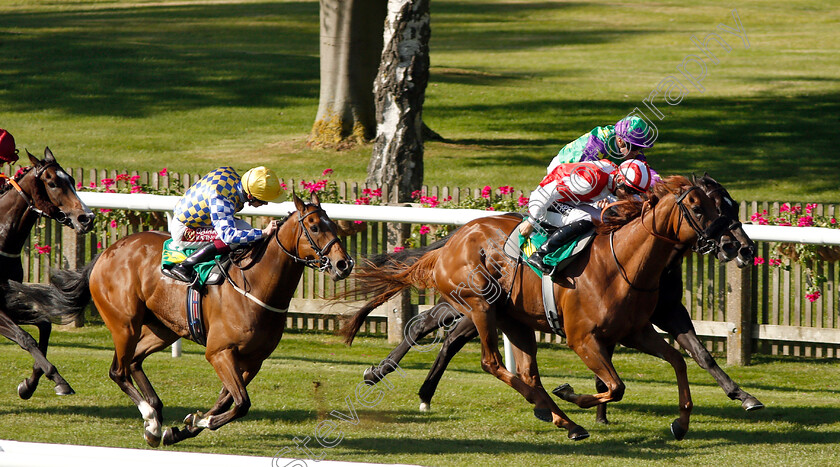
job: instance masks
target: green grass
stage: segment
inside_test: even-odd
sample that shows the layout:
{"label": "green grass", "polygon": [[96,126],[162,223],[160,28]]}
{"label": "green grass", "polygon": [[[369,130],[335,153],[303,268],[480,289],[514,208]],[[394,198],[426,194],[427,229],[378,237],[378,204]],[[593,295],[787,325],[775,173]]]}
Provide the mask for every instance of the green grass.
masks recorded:
{"label": "green grass", "polygon": [[[640,104],[661,80],[673,74],[685,56],[700,53],[689,39],[717,32],[733,47],[729,54],[714,46],[721,63],[709,64],[702,94],[691,88],[678,106],[658,105],[664,113],[657,147],[649,153],[654,166],[664,173],[710,172],[742,199],[840,202],[836,156],[840,110],[839,11],[831,2],[805,1],[680,2],[443,1],[432,4],[431,77],[424,108],[424,121],[450,141],[425,144],[425,184],[469,186],[509,184],[526,191],[534,187],[549,159],[567,142],[595,126],[614,122]],[[204,172],[220,164],[273,166],[286,178],[312,178],[331,166],[339,179],[363,181],[371,146],[340,152],[307,149],[304,143],[318,106],[318,1],[239,0],[206,2],[1,0],[0,5],[0,106],[3,126],[14,133],[21,147],[37,150],[48,144],[66,166]],[[750,43],[749,49],[735,36],[716,29],[718,23],[734,24],[729,12],[736,6]]]}
{"label": "green grass", "polygon": [[[727,367],[729,374],[768,407],[760,412],[745,413],[737,402],[728,400],[706,372],[689,361],[689,375],[695,407],[687,439],[674,442],[667,427],[677,414],[677,396],[673,372],[666,363],[637,353],[618,351],[614,361],[628,388],[624,400],[611,406],[611,425],[596,425],[593,412],[559,402],[570,417],[590,431],[592,438],[576,443],[567,440],[565,432],[534,418],[529,404],[515,392],[479,369],[479,348],[471,343],[454,359],[439,388],[430,413],[419,413],[416,393],[435,354],[411,352],[402,363],[406,376],[392,375],[393,386],[372,409],[358,407],[359,425],[340,424],[344,439],[325,453],[332,460],[433,465],[740,465],[833,465],[839,461],[840,413],[837,403],[840,390],[837,380],[840,364],[836,361],[758,356],[751,367]],[[189,451],[268,456],[315,432],[316,426],[334,410],[346,411],[345,397],[352,396],[364,368],[384,358],[390,348],[383,339],[364,338],[348,349],[332,335],[287,334],[249,387],[253,407],[247,417],[167,449]],[[110,335],[101,325],[55,333],[49,356],[78,393],[74,396],[56,397],[46,380],[29,402],[18,399],[14,387],[30,370],[31,357],[6,340],[0,342],[0,438],[26,441],[145,448],[140,414],[107,375],[112,355]],[[164,403],[165,426],[175,425],[190,411],[207,409],[214,402],[221,384],[197,345],[186,342],[182,359],[173,359],[164,351],[149,358],[144,366]],[[548,389],[567,381],[579,391],[592,391],[591,374],[568,348],[556,346],[542,346],[539,352],[543,381]]]}

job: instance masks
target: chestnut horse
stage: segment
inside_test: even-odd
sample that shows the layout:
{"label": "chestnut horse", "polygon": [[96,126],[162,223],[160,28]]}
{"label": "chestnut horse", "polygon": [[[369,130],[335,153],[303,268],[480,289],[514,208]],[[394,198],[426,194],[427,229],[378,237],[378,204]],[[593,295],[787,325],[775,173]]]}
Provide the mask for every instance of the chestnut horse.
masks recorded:
{"label": "chestnut horse", "polygon": [[[566,270],[568,281],[554,284],[555,299],[568,344],[606,386],[606,391],[592,395],[576,395],[569,386],[563,394],[565,399],[585,408],[622,398],[625,387],[610,361],[617,343],[662,357],[674,367],[679,388],[679,417],[670,425],[675,438],[682,439],[687,432],[692,405],[684,361],[681,354],[658,335],[650,322],[658,297],[659,280],[675,245],[692,245],[700,238],[718,243],[727,223],[718,213],[713,202],[685,177],[674,176],[656,185],[650,199],[644,202],[627,202],[619,207],[626,224],[614,222],[604,224],[588,250],[572,261]],[[542,387],[536,361],[537,346],[533,330],[551,332],[541,298],[541,280],[530,271],[515,267],[497,246],[499,232],[510,233],[520,220],[518,216],[507,215],[479,219],[469,222],[440,244],[427,246],[424,254],[407,263],[399,260],[411,256],[405,252],[381,255],[370,260],[357,275],[361,290],[371,290],[375,296],[350,318],[340,331],[349,345],[370,312],[400,291],[411,286],[436,289],[444,300],[473,321],[481,339],[482,368],[518,391],[535,406],[534,413],[537,418],[568,430],[568,437],[573,440],[586,439],[590,434],[565,415]],[[499,352],[497,329],[501,329],[510,339],[516,359],[517,375],[506,370]]]}
{"label": "chestnut horse", "polygon": [[312,195],[312,204],[306,204],[294,195],[295,210],[278,226],[274,235],[233,253],[233,265],[224,284],[208,287],[203,296],[203,313],[207,339],[205,355],[221,380],[223,387],[216,403],[205,415],[200,412],[187,415],[184,428],[169,428],[162,434],[161,422],[163,405],[141,366],[147,356],[168,346],[179,338],[190,338],[185,308],[187,284],[163,276],[160,271],[162,245],[169,235],[161,232],[144,232],[131,235],[114,243],[97,258],[79,271],[59,271],[60,279],[89,281],[89,293],[113,337],[115,352],[109,375],[137,406],[144,419],[144,437],[149,445],[156,448],[162,439],[168,445],[195,436],[205,428],[214,430],[248,413],[250,402],[246,387],[279,343],[284,330],[286,313],[305,266],[327,271],[334,280],[344,279],[351,272],[354,263],[338,238],[335,225],[320,206],[317,196]]}
{"label": "chestnut horse", "polygon": [[[43,374],[55,383],[55,392],[59,395],[75,394],[73,389],[46,358],[53,321],[66,322],[74,317],[75,313],[70,311],[61,303],[25,300],[16,292],[24,278],[21,260],[21,251],[36,221],[45,216],[82,233],[90,231],[93,226],[94,215],[77,195],[73,178],[63,170],[47,147],[42,161],[26,151],[32,166],[24,168],[15,178],[9,178],[4,175],[0,181],[0,254],[0,334],[15,342],[32,355],[34,362],[32,375],[18,385],[18,394],[23,399],[31,398]],[[38,342],[18,325],[36,325],[39,331]]]}
{"label": "chestnut horse", "polygon": [[[681,265],[686,249],[674,249],[660,281],[660,291],[657,306],[651,318],[652,323],[672,336],[691,355],[698,365],[710,373],[731,400],[739,400],[745,411],[757,410],[765,407],[759,400],[739,387],[726,372],[722,370],[697,336],[690,315],[682,302],[683,286]],[[478,332],[469,317],[461,315],[444,302],[412,318],[406,327],[404,340],[383,360],[384,364],[366,369],[364,376],[369,382],[376,382],[397,368],[393,363],[399,363],[411,348],[432,331],[443,327],[448,333],[434,362],[418,393],[421,401],[420,411],[428,411],[438,384],[450,360],[467,342],[478,336]],[[740,267],[752,264],[755,246],[743,230],[738,218],[738,205],[723,186],[707,175],[694,180],[715,203],[720,214],[730,222],[728,235],[723,237],[717,256],[722,263],[735,259]],[[597,407],[596,422],[607,423],[606,404],[601,404]],[[596,377],[596,386],[599,391],[604,391],[602,384]]]}

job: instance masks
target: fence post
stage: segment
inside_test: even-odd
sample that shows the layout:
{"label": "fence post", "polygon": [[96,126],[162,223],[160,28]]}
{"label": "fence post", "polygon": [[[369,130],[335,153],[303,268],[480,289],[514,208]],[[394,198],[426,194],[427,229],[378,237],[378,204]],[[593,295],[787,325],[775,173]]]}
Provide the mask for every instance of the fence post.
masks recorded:
{"label": "fence post", "polygon": [[734,324],[727,338],[727,361],[729,365],[743,366],[750,365],[752,333],[752,305],[751,294],[752,266],[738,268],[734,260],[726,264],[727,295],[726,300],[726,320]]}
{"label": "fence post", "polygon": [[[61,260],[63,268],[72,269],[76,269],[80,268],[84,265],[85,241],[86,237],[72,228],[64,226],[61,230]],[[83,327],[85,323],[84,313],[80,313],[73,322],[66,325],[69,327]]]}
{"label": "fence post", "polygon": [[[404,338],[405,325],[409,322],[413,314],[411,303],[410,287],[398,293],[384,304],[387,315],[388,341],[391,344],[397,344],[402,342]],[[392,252],[395,246],[403,246],[406,239],[410,237],[411,233],[411,224],[394,224],[386,223],[387,235],[387,250]]]}

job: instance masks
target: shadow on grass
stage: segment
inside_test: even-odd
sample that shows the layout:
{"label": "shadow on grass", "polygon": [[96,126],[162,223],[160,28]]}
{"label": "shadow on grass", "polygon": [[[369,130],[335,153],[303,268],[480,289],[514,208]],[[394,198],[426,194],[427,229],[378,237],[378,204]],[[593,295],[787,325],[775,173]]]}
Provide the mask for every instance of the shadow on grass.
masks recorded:
{"label": "shadow on grass", "polygon": [[[659,128],[658,146],[648,152],[653,166],[661,173],[709,173],[729,188],[754,189],[765,187],[768,179],[806,186],[813,191],[836,191],[839,172],[833,150],[840,142],[836,128],[837,120],[826,116],[840,114],[840,92],[812,96],[707,98],[690,95],[678,106],[658,105],[666,119],[654,122]],[[426,110],[437,117],[455,119],[469,112],[481,112],[492,122],[498,122],[486,130],[508,133],[535,134],[568,133],[578,136],[596,126],[611,124],[631,112],[635,106],[641,105],[641,95],[638,101],[551,100],[463,106],[437,106]],[[466,144],[495,149],[500,149],[551,144],[551,140],[503,137],[499,139],[479,139],[449,140],[454,144]],[[503,151],[463,159],[466,166],[508,163],[509,152]],[[511,163],[544,166],[567,141],[558,139],[556,147],[540,161],[513,159]],[[541,121],[533,122],[533,115],[541,115]],[[581,115],[580,109],[593,109]],[[560,121],[565,122],[563,129],[557,126]]]}

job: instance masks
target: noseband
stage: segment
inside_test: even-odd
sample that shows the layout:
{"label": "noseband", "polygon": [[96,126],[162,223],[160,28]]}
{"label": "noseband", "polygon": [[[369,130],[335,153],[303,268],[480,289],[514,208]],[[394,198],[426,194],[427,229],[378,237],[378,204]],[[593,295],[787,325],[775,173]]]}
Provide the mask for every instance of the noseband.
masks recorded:
{"label": "noseband", "polygon": [[717,241],[713,240],[717,237],[725,230],[730,227],[729,220],[725,216],[720,216],[705,229],[702,228],[697,221],[691,214],[683,201],[690,192],[701,189],[697,186],[693,186],[676,198],[678,206],[680,209],[681,216],[685,217],[690,227],[694,230],[698,237],[693,250],[701,254],[707,254],[715,251],[718,247]]}
{"label": "noseband", "polygon": [[[55,208],[59,212],[55,216],[49,215],[37,207],[31,198],[13,178],[3,175],[2,178],[6,178],[24,200],[27,204],[27,210],[32,211],[40,217],[47,217],[56,221],[68,227],[72,227],[72,223],[69,218],[61,209],[56,206],[51,204],[50,206]],[[50,162],[40,167],[34,168],[35,172],[34,177],[40,180],[41,177],[46,170],[47,169],[54,166],[59,166],[57,162]]]}
{"label": "noseband", "polygon": [[303,215],[298,214],[298,223],[300,228],[303,232],[313,250],[316,250],[317,258],[313,259],[307,259],[291,252],[284,247],[280,241],[279,236],[279,228],[275,232],[274,238],[281,250],[296,262],[302,263],[306,266],[320,271],[324,271],[330,267],[330,260],[326,255],[332,245],[340,241],[337,236],[331,239],[323,248],[319,248],[307,229],[303,223],[304,219],[310,215],[320,212],[326,213],[320,207],[315,210]]}

